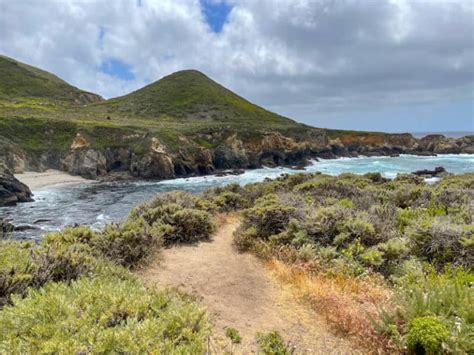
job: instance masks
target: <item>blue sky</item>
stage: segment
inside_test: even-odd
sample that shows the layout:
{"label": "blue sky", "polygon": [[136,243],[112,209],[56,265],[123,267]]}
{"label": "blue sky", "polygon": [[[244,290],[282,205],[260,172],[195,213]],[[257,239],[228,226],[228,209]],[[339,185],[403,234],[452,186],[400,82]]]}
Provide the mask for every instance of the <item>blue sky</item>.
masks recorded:
{"label": "blue sky", "polygon": [[257,104],[298,121],[321,127],[384,131],[474,131],[474,2],[463,0],[418,1],[402,0],[355,1],[269,0],[132,0],[118,1],[88,0],[0,1],[2,10],[0,18],[0,53],[52,72],[73,85],[109,98],[124,95],[173,72],[185,69],[198,69],[231,90]]}
{"label": "blue sky", "polygon": [[200,0],[200,2],[205,19],[208,24],[214,33],[220,33],[222,29],[232,8],[232,6],[225,1],[207,0]]}

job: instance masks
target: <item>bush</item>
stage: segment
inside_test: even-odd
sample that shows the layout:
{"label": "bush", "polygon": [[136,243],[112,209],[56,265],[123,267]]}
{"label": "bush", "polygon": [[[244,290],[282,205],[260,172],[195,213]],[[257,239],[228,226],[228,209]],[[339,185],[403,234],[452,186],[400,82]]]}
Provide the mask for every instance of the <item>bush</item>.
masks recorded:
{"label": "bush", "polygon": [[284,230],[289,222],[296,214],[296,210],[294,207],[280,204],[276,195],[269,195],[258,200],[255,207],[243,211],[244,223],[249,226],[255,227],[259,237],[263,239],[267,239],[272,235],[278,234]]}
{"label": "bush", "polygon": [[42,246],[26,242],[9,241],[0,244],[0,307],[8,303],[13,294],[24,296],[29,287],[38,288],[51,281],[60,281],[69,282],[83,275],[91,273],[96,267],[98,262],[91,254],[90,248],[83,244],[66,244]]}
{"label": "bush", "polygon": [[234,211],[243,208],[246,204],[246,202],[242,196],[238,193],[233,192],[229,191],[225,191],[220,194],[214,198],[213,202],[218,206],[221,212],[225,212]]}
{"label": "bush", "polygon": [[68,286],[63,283],[50,283],[40,290],[30,290],[26,298],[13,297],[13,305],[5,307],[0,314],[0,352],[29,353],[186,353],[203,353],[205,349],[205,340],[209,332],[205,313],[194,305],[185,301],[174,294],[149,290],[131,276],[124,278],[108,275],[104,275],[93,279],[82,278]]}
{"label": "bush", "polygon": [[137,265],[153,253],[163,243],[162,231],[150,226],[142,217],[134,220],[129,219],[121,224],[113,224],[107,225],[104,229],[92,242],[93,247],[106,257],[120,265],[133,267]]}
{"label": "bush", "polygon": [[240,228],[234,232],[234,237],[233,242],[238,251],[245,252],[251,250],[256,242],[258,241],[258,237],[257,228],[253,227],[246,229]]}
{"label": "bush", "polygon": [[290,352],[283,338],[277,331],[273,331],[265,334],[263,333],[257,333],[256,339],[261,351],[265,355],[289,355]]}
{"label": "bush", "polygon": [[232,344],[240,344],[242,339],[237,329],[230,327],[229,326],[226,330],[226,336],[230,339]]}
{"label": "bush", "polygon": [[160,195],[150,202],[136,207],[130,214],[128,220],[133,221],[143,219],[148,226],[151,227],[152,234],[162,239],[164,244],[168,246],[177,243],[192,243],[209,238],[214,230],[214,226],[210,213],[204,210],[200,210],[195,206],[201,206],[204,200],[190,194],[179,192]]}
{"label": "bush", "polygon": [[474,255],[470,249],[463,244],[466,240],[474,235],[474,230],[468,226],[452,223],[449,217],[442,217],[422,218],[407,227],[405,233],[412,242],[413,246],[412,251],[421,258],[430,262],[441,270],[445,264],[452,263],[458,265],[470,266],[474,265]]}
{"label": "bush", "polygon": [[439,318],[432,316],[425,317],[413,318],[408,325],[407,338],[406,342],[409,349],[416,353],[424,353],[433,354],[440,353],[442,349],[442,345],[447,339],[449,335],[448,331],[444,324],[440,320]]}
{"label": "bush", "polygon": [[[432,270],[421,274],[419,268],[410,268],[408,273],[397,280],[397,290],[395,299],[396,311],[388,312],[382,312],[383,325],[381,328],[383,332],[389,329],[397,329],[400,334],[404,334],[404,329],[417,319],[422,319],[434,317],[440,320],[446,328],[448,335],[443,337],[444,347],[448,352],[459,353],[468,353],[474,351],[474,340],[473,336],[474,322],[474,287],[474,273],[458,269],[446,269],[443,273],[439,274]],[[405,340],[413,345],[421,339],[420,331],[424,329],[417,321],[410,337],[406,336]],[[435,321],[427,321],[428,326]],[[426,332],[428,338],[430,332]],[[423,340],[428,344],[429,340]]]}
{"label": "bush", "polygon": [[211,215],[207,212],[191,209],[182,209],[163,217],[161,222],[155,222],[154,226],[158,223],[158,229],[162,231],[163,239],[166,245],[169,245],[177,243],[192,243],[204,240],[209,239],[215,228],[212,222]]}

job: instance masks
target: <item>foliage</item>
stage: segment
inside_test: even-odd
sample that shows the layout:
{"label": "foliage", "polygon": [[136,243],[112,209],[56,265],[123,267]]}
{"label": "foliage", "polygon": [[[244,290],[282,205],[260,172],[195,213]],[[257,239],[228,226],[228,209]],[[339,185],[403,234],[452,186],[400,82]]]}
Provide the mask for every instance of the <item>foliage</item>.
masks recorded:
{"label": "foliage", "polygon": [[226,336],[231,340],[232,344],[240,344],[242,340],[242,338],[238,330],[232,327],[228,327],[226,330]]}
{"label": "foliage", "polygon": [[178,243],[192,243],[208,239],[215,228],[212,221],[211,214],[205,210],[210,206],[205,204],[202,199],[189,194],[177,192],[160,195],[150,202],[139,206],[132,211],[128,219],[130,221],[141,221],[157,235],[161,237],[165,245],[170,245]]}
{"label": "foliage", "polygon": [[205,313],[194,305],[173,294],[146,289],[141,283],[130,276],[122,278],[105,274],[96,278],[83,278],[73,282],[70,286],[63,283],[50,283],[40,290],[30,290],[26,298],[14,297],[12,306],[5,307],[0,313],[0,352],[37,353],[109,353],[113,352],[132,353],[150,352],[175,354],[203,352],[208,329]]}
{"label": "foliage", "polygon": [[290,352],[282,336],[276,331],[272,331],[267,333],[257,333],[256,339],[262,353],[266,355],[289,355]]}
{"label": "foliage", "polygon": [[442,343],[448,338],[449,334],[445,326],[437,317],[431,316],[424,317],[413,318],[408,325],[407,338],[407,345],[409,349],[416,353],[424,353],[433,354],[441,352],[442,348]]}

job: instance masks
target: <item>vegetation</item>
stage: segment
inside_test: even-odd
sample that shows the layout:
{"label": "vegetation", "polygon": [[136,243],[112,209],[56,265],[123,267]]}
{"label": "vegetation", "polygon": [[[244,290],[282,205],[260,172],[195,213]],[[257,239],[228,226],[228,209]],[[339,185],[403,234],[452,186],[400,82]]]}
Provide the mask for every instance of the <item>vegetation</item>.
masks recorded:
{"label": "vegetation", "polygon": [[261,333],[257,334],[256,339],[261,351],[265,355],[287,355],[291,354],[291,353],[286,344],[282,336],[276,331],[274,331],[267,333]]}
{"label": "vegetation", "polygon": [[1,79],[0,88],[0,98],[16,99],[12,105],[19,105],[17,99],[24,98],[39,98],[53,101],[49,103],[44,103],[40,101],[30,101],[32,104],[40,106],[52,106],[63,103],[72,103],[79,104],[84,102],[84,97],[87,95],[96,100],[100,100],[100,96],[82,91],[68,84],[56,76],[50,73],[17,61],[6,56],[0,55],[0,75]]}
{"label": "vegetation", "polygon": [[[290,284],[295,295],[305,300],[323,316],[335,331],[349,336],[369,350],[410,353],[469,353],[474,351],[474,273],[474,174],[447,177],[432,185],[413,175],[400,175],[394,180],[383,179],[379,174],[329,176],[317,173],[288,175],[269,181],[241,186],[235,184],[207,191],[200,195],[178,192],[162,194],[132,210],[122,223],[109,225],[101,231],[93,231],[86,227],[75,227],[47,235],[38,243],[3,240],[0,244],[0,302],[4,307],[0,314],[0,326],[6,330],[0,337],[0,347],[35,352],[54,352],[61,346],[74,352],[106,351],[139,352],[150,349],[160,352],[202,352],[209,329],[205,314],[180,296],[148,290],[131,275],[129,269],[142,265],[158,249],[178,243],[193,243],[208,239],[215,228],[212,215],[221,212],[239,212],[242,224],[235,234],[234,243],[239,250],[252,252],[265,260],[270,270],[283,282]],[[278,333],[273,332],[256,337],[263,354],[287,354],[292,352]],[[229,327],[226,333],[233,346],[241,341],[240,333]],[[65,323],[68,330],[62,335],[55,330]]]}
{"label": "vegetation", "polygon": [[198,197],[182,193],[170,193],[159,196],[152,201],[136,208],[124,222],[107,226],[103,231],[93,231],[87,227],[80,226],[49,234],[39,243],[4,240],[0,241],[0,306],[4,306],[0,313],[0,352],[37,353],[108,353],[112,352],[133,353],[147,352],[176,354],[191,353],[202,353],[205,349],[209,328],[206,313],[184,297],[168,291],[158,291],[146,288],[129,270],[146,262],[147,258],[164,244],[197,241],[209,237],[214,228],[208,212],[197,210],[195,206],[206,206],[205,202]]}
{"label": "vegetation", "polygon": [[[384,348],[388,351],[438,352],[467,353],[474,351],[474,317],[472,311],[474,296],[472,268],[474,264],[473,230],[474,174],[448,177],[430,186],[417,176],[401,175],[393,180],[384,179],[378,173],[361,176],[346,174],[335,177],[319,174],[286,175],[274,180],[242,187],[231,186],[206,192],[210,199],[213,195],[222,210],[242,210],[242,225],[235,235],[235,246],[242,251],[250,251],[267,260],[270,268],[280,279],[293,285],[296,293],[308,301],[320,312],[324,314],[335,330],[356,337],[368,348]],[[231,201],[227,207],[225,200],[239,201],[237,208]],[[228,195],[233,199],[221,198]]]}
{"label": "vegetation", "polygon": [[120,277],[106,273],[95,278],[82,278],[69,285],[62,283],[50,283],[40,290],[30,290],[26,298],[14,297],[12,306],[5,307],[0,313],[0,325],[2,329],[0,336],[0,352],[33,353],[109,353],[113,352],[130,353],[150,352],[175,354],[192,353],[202,353],[208,332],[208,327],[205,313],[194,305],[173,294],[146,289],[141,283],[128,274]]}

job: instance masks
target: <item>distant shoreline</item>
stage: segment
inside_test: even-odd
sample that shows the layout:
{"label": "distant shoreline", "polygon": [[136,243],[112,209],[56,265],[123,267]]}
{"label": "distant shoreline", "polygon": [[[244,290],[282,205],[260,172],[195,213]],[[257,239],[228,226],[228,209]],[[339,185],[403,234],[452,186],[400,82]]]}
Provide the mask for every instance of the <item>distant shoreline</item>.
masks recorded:
{"label": "distant shoreline", "polygon": [[413,136],[414,137],[418,139],[430,135],[442,135],[449,138],[460,138],[465,136],[474,135],[474,131],[442,131],[438,132],[410,132]]}
{"label": "distant shoreline", "polygon": [[41,190],[42,189],[53,186],[71,185],[78,184],[91,183],[95,180],[89,180],[79,176],[74,176],[62,171],[50,169],[44,172],[37,172],[29,171],[14,175],[18,180],[25,184],[33,191]]}

